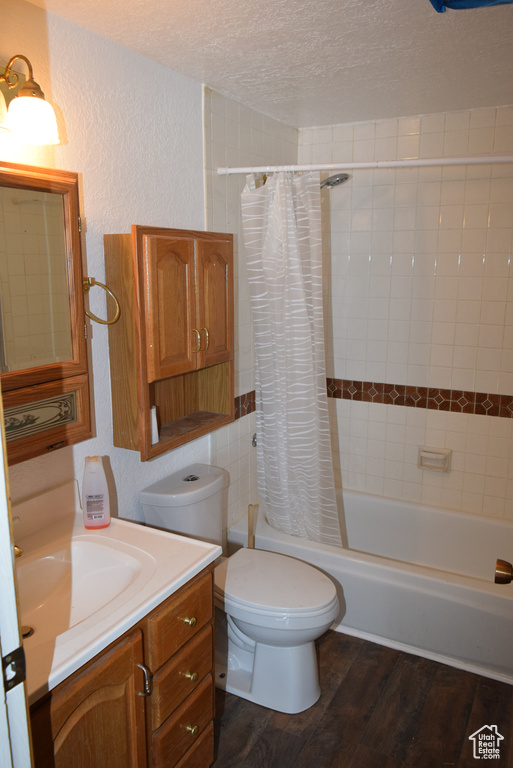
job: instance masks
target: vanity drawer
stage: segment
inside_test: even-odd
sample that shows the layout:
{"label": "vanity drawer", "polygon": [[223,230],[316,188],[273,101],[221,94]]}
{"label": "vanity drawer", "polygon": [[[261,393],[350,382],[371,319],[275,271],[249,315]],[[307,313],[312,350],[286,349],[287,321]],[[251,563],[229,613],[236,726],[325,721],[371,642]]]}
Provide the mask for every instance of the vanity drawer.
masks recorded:
{"label": "vanity drawer", "polygon": [[151,669],[155,671],[180,648],[202,627],[212,618],[212,602],[213,598],[212,573],[208,572],[180,591],[149,616],[147,623],[148,643],[147,642],[148,662]]}
{"label": "vanity drawer", "polygon": [[209,674],[178,710],[161,725],[159,729],[152,734],[152,753],[153,765],[157,768],[172,768],[195,743],[213,719],[213,679]]}
{"label": "vanity drawer", "polygon": [[212,722],[200,735],[195,743],[179,762],[175,768],[206,768],[212,764],[214,760],[214,727]]}
{"label": "vanity drawer", "polygon": [[212,670],[212,662],[213,634],[212,627],[209,623],[153,676],[153,689],[151,699],[151,731],[156,730],[166,719],[199,685],[203,679]]}

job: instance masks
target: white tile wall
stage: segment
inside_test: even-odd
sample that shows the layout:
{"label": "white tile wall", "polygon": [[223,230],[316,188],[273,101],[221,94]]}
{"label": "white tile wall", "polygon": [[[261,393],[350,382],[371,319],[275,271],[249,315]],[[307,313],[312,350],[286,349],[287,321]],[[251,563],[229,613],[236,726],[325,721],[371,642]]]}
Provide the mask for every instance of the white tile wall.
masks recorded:
{"label": "white tile wall", "polygon": [[[511,268],[513,241],[513,165],[484,165],[440,168],[354,171],[353,180],[326,193],[323,200],[327,232],[325,254],[328,375],[340,378],[503,394],[513,394],[513,286]],[[345,487],[493,515],[513,517],[512,420],[343,401],[331,403],[336,466]],[[300,134],[298,162],[334,162],[496,154],[513,154],[513,107],[503,107],[304,130]],[[447,475],[417,469],[417,445],[448,447],[454,451],[453,470]]]}
{"label": "white tile wall", "polygon": [[[332,400],[330,404],[332,416],[332,440],[339,480],[344,487],[392,497],[416,501],[430,505],[447,507],[492,516],[513,518],[512,508],[513,490],[513,420],[343,400]],[[452,463],[450,473],[422,470],[417,467],[418,446],[446,447],[452,449]]]}
{"label": "white tile wall", "polygon": [[[513,284],[510,279],[513,226],[513,168],[487,165],[470,167],[355,171],[351,182],[324,194],[324,222],[328,375],[341,378],[506,394],[513,393]],[[356,161],[477,154],[513,154],[513,107],[408,117],[358,124],[305,129],[300,132],[298,149],[296,131],[210,91],[205,90],[205,120],[207,228],[234,232],[236,255],[237,395],[253,390],[253,360],[249,306],[244,269],[240,256],[242,237],[239,200],[245,179],[237,176],[217,177],[217,165],[252,165]],[[474,512],[513,518],[513,420],[338,400],[330,401],[336,474],[345,487]],[[211,437],[212,461],[228,469],[232,478],[227,521],[236,521],[257,498],[255,456],[250,444],[255,422],[252,414]],[[452,448],[452,472],[445,474],[417,469],[418,445]]]}

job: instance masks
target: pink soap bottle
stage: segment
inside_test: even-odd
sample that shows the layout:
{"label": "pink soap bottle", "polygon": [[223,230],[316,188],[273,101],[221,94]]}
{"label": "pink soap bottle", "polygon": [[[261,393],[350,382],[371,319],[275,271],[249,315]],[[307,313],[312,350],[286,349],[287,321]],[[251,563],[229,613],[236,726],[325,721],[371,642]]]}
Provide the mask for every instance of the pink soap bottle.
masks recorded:
{"label": "pink soap bottle", "polygon": [[106,478],[101,459],[98,455],[85,458],[85,464],[82,491],[82,501],[84,525],[87,529],[96,529],[105,528],[110,525],[110,509],[108,489]]}

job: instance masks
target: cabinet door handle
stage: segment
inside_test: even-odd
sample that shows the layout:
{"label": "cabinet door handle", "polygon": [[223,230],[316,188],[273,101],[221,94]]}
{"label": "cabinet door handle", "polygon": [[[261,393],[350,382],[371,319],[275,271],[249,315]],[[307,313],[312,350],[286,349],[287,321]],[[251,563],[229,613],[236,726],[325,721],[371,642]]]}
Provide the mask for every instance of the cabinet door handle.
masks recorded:
{"label": "cabinet door handle", "polygon": [[196,334],[196,338],[197,346],[195,350],[193,351],[196,353],[200,352],[201,348],[201,338],[200,333],[196,328],[192,328],[192,332]]}
{"label": "cabinet door handle", "polygon": [[137,667],[141,669],[143,673],[144,677],[144,689],[142,692],[138,692],[139,696],[147,697],[151,695],[152,691],[152,675],[150,670],[145,665],[138,663]]}
{"label": "cabinet door handle", "polygon": [[197,725],[191,726],[192,725],[187,725],[186,728],[187,731],[191,733],[192,736],[195,736],[197,734],[199,729]]}
{"label": "cabinet door handle", "polygon": [[199,330],[205,332],[206,340],[206,344],[204,348],[200,348],[199,352],[200,351],[207,351],[209,347],[209,333],[207,328],[205,327],[203,327]]}
{"label": "cabinet door handle", "polygon": [[186,617],[181,620],[183,620],[186,625],[187,623],[190,627],[194,627],[196,625],[197,621],[196,617],[190,617],[192,618]]}
{"label": "cabinet door handle", "polygon": [[194,673],[187,672],[186,674],[185,672],[185,677],[194,683],[195,682],[198,680],[198,673],[196,672],[192,672]]}

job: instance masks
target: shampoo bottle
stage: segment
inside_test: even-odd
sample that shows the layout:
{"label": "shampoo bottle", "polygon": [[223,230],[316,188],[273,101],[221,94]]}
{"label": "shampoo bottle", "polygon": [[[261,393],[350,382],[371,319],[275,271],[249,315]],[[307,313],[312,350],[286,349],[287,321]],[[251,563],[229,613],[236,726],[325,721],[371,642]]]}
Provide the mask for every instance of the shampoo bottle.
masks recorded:
{"label": "shampoo bottle", "polygon": [[100,456],[93,456],[85,458],[85,464],[82,491],[82,501],[84,525],[89,529],[96,529],[109,527],[110,521],[110,508],[107,482]]}

